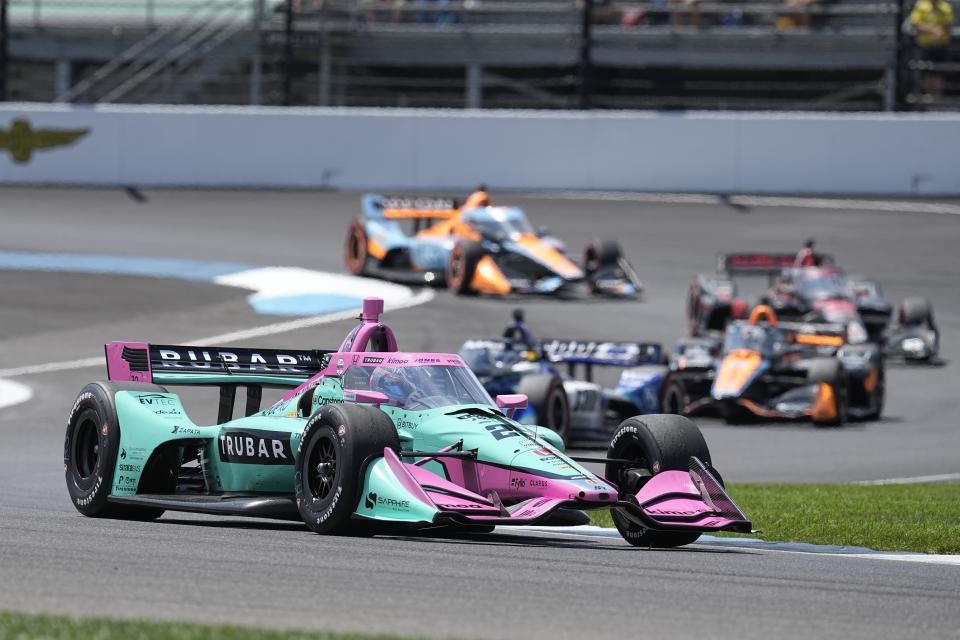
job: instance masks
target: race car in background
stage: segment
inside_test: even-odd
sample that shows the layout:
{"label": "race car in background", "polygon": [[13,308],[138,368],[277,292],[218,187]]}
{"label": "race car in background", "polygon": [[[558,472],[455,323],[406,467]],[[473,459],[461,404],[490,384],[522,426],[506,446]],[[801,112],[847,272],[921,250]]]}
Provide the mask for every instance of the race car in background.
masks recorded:
{"label": "race car in background", "polygon": [[[154,520],[166,510],[300,520],[318,534],[360,535],[433,529],[488,532],[499,526],[583,523],[585,510],[610,509],[619,533],[637,547],[676,547],[694,542],[704,531],[751,531],[751,523],[730,499],[712,467],[709,449],[696,425],[682,416],[646,416],[627,419],[611,440],[605,457],[580,460],[605,463],[603,476],[596,475],[567,453],[556,433],[519,424],[509,416],[527,402],[522,396],[502,396],[493,402],[457,354],[399,352],[395,334],[380,318],[383,300],[366,298],[359,323],[335,351],[243,349],[120,342],[105,345],[108,380],[85,385],[69,414],[63,451],[66,486],[74,507],[85,516],[138,520]],[[165,384],[220,386],[219,423],[199,426],[189,418],[179,395],[168,391]],[[280,400],[263,410],[259,405],[264,385],[291,388]],[[244,416],[233,418],[236,387],[247,387]]]}
{"label": "race car in background", "polygon": [[925,298],[908,297],[896,308],[883,296],[880,285],[874,281],[857,277],[848,277],[829,255],[812,252],[812,242],[811,249],[805,257],[788,254],[732,254],[719,256],[717,274],[698,274],[690,286],[687,299],[687,316],[691,336],[703,336],[715,331],[722,331],[731,319],[743,318],[750,305],[738,295],[737,276],[767,276],[770,286],[757,302],[772,308],[780,319],[788,321],[839,324],[846,328],[849,343],[873,342],[881,347],[885,355],[915,362],[936,360],[939,349],[939,332],[934,322],[931,304]]}
{"label": "race car in background", "polygon": [[[515,416],[520,422],[547,426],[558,433],[568,444],[593,445],[607,441],[625,417],[656,413],[681,413],[683,400],[682,387],[678,381],[672,381],[661,345],[657,343],[577,340],[535,340],[525,323],[522,309],[514,310],[514,322],[506,327],[500,339],[481,338],[466,340],[458,352],[491,395],[520,393],[529,397],[527,408]],[[594,367],[621,369],[615,388],[607,388],[594,381]]]}
{"label": "race car in background", "polygon": [[782,322],[769,306],[759,305],[752,310],[749,319],[729,321],[724,335],[681,339],[675,347],[670,366],[674,379],[682,382],[684,397],[683,414],[718,413],[728,422],[737,423],[760,419],[808,419],[818,425],[841,425],[849,419],[877,420],[882,412],[885,394],[884,359],[879,345],[868,342],[853,345],[846,342],[847,329],[842,325]]}
{"label": "race car in background", "polygon": [[642,293],[642,284],[617,243],[611,240],[591,242],[584,250],[583,262],[578,265],[567,255],[564,243],[551,235],[546,228],[534,229],[521,209],[514,207],[492,206],[483,192],[475,192],[462,207],[452,200],[432,198],[393,198],[367,194],[362,199],[363,215],[350,224],[345,243],[345,264],[352,273],[417,284],[445,284],[454,293],[502,295],[513,293],[551,294],[567,291],[586,283],[592,293],[620,297],[635,297]]}

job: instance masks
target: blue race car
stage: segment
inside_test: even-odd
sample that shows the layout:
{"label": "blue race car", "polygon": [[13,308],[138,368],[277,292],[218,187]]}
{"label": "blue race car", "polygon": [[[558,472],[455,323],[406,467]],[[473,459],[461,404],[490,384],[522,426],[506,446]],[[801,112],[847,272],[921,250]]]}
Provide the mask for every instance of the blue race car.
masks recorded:
{"label": "blue race car", "polygon": [[[571,340],[536,341],[524,322],[523,310],[514,310],[514,322],[506,327],[500,339],[469,339],[458,352],[490,394],[524,393],[529,399],[528,407],[516,418],[523,423],[547,426],[560,434],[568,444],[599,444],[607,441],[624,416],[657,413],[679,413],[684,406],[683,387],[670,373],[660,344],[652,343]],[[615,387],[609,389],[594,381],[594,367],[613,367],[622,369]]]}

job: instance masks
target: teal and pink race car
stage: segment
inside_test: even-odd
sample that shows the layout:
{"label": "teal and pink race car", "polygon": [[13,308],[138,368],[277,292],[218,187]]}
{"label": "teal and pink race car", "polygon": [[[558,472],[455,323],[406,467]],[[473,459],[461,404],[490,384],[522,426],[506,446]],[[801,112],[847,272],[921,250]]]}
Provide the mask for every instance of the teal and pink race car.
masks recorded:
{"label": "teal and pink race car", "polygon": [[[557,434],[545,428],[517,423],[510,416],[527,402],[523,395],[499,396],[494,402],[458,354],[400,352],[393,330],[381,321],[382,299],[365,299],[360,321],[335,352],[158,345],[117,341],[106,346],[108,380],[83,387],[68,417],[64,455],[66,484],[75,508],[86,516],[149,520],[168,510],[301,520],[316,533],[359,535],[437,528],[489,531],[497,526],[580,523],[586,510],[609,509],[622,536],[637,547],[672,547],[692,543],[705,531],[751,531],[751,524],[724,490],[700,431],[687,417],[650,415],[626,419],[612,438],[606,457],[595,459],[568,457]],[[180,398],[163,385],[215,385],[220,388],[219,423],[202,427],[189,419]],[[279,401],[263,410],[260,406],[263,387],[291,387]],[[245,388],[244,416],[233,417],[238,388]],[[580,464],[591,460],[606,464],[602,478]]]}

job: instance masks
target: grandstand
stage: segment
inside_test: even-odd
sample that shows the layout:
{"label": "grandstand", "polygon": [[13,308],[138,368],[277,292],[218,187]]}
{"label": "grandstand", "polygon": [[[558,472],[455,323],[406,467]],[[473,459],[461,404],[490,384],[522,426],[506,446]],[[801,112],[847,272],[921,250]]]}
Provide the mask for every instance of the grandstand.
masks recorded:
{"label": "grandstand", "polygon": [[[822,0],[800,5],[791,0],[755,2],[659,0],[647,3],[599,0],[9,0],[10,100],[94,103],[159,103],[512,108],[871,110],[960,108],[960,65],[952,59],[934,63],[917,61],[910,37],[902,28],[912,0]],[[933,66],[946,75],[944,97],[928,105],[917,93],[917,76]]]}

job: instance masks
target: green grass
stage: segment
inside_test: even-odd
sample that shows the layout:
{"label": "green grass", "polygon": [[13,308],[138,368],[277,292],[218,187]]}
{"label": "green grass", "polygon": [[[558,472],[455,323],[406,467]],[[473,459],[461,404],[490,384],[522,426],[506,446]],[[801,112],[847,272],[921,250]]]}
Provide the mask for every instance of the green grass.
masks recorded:
{"label": "green grass", "polygon": [[[765,540],[866,547],[872,549],[955,554],[960,553],[960,484],[926,484],[870,486],[839,485],[755,484],[737,484],[729,486],[729,493],[751,520],[755,529],[763,530],[759,537]],[[602,510],[591,514],[595,525],[613,527],[609,513]]]}
{"label": "green grass", "polygon": [[220,626],[133,620],[114,620],[102,618],[79,618],[6,612],[0,612],[0,640],[215,640],[399,640],[400,636],[377,636],[369,634],[292,631],[272,631],[231,626]]}

